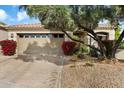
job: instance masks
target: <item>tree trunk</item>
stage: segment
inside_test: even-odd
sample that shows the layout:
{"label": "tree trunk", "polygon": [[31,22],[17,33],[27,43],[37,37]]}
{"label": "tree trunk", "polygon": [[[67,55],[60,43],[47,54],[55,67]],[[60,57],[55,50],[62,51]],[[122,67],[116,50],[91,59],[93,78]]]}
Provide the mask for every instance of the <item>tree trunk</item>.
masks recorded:
{"label": "tree trunk", "polygon": [[93,36],[94,36],[95,40],[97,41],[98,45],[100,48],[101,53],[105,59],[106,57],[106,49],[103,43],[102,44],[102,40],[100,40],[100,39],[97,35],[93,30],[80,25],[79,26],[83,29],[85,29],[83,30],[89,33]]}
{"label": "tree trunk", "polygon": [[123,31],[118,39],[115,43],[114,48],[113,46],[112,56],[110,57],[115,58],[115,54],[120,44],[124,37],[124,29]]}
{"label": "tree trunk", "polygon": [[102,42],[106,48],[106,55],[107,59],[111,59],[112,55],[112,51],[114,51],[112,49],[114,45],[114,40],[103,40]]}
{"label": "tree trunk", "polygon": [[[62,32],[63,32],[72,40],[78,42],[79,42],[86,45],[87,46],[97,51],[101,52],[101,53],[104,58],[108,58],[110,59],[115,58],[115,54],[120,44],[123,39],[124,35],[124,31],[122,32],[119,38],[115,43],[114,47],[112,47],[112,54],[111,52],[109,57],[108,57],[106,53],[107,53],[107,49],[103,43],[101,39],[100,41],[100,39],[97,35],[97,33],[96,35],[92,29],[87,29],[89,28],[82,27],[85,31],[91,34],[97,42],[99,47],[101,48],[99,49],[94,47],[90,45],[85,44],[83,41],[74,39],[65,31],[63,29]],[[92,38],[92,37],[91,36],[91,38]]]}
{"label": "tree trunk", "polygon": [[71,37],[67,32],[62,29],[61,31],[67,35],[68,37],[69,38],[74,41],[81,43],[89,47],[90,48],[91,48],[99,52],[102,52],[97,48],[95,48],[95,47],[84,43],[84,41],[78,40]]}

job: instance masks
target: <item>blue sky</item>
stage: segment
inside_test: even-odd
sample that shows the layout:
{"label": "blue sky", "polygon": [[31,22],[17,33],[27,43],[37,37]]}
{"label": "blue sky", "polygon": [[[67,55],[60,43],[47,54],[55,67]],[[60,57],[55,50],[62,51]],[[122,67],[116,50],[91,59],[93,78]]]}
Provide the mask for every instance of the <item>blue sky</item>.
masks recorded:
{"label": "blue sky", "polygon": [[[34,18],[30,18],[26,13],[26,11],[19,11],[19,5],[0,5],[0,21],[4,22],[9,25],[18,24],[22,24],[35,23],[39,23],[39,20]],[[102,23],[106,23],[109,21],[104,20],[103,22],[99,22]]]}
{"label": "blue sky", "polygon": [[36,23],[39,23],[39,20],[34,18],[31,18],[27,15],[25,11],[19,11],[19,6],[13,5],[0,5],[0,21],[1,21],[9,25],[20,24]]}
{"label": "blue sky", "polygon": [[[0,5],[0,21],[1,21],[9,25],[20,24],[28,24],[35,23],[39,23],[39,20],[34,18],[30,18],[26,13],[26,11],[19,11],[19,5]],[[106,20],[102,21],[104,22],[99,22],[105,24],[109,22]],[[123,30],[124,28],[124,23],[122,26]]]}

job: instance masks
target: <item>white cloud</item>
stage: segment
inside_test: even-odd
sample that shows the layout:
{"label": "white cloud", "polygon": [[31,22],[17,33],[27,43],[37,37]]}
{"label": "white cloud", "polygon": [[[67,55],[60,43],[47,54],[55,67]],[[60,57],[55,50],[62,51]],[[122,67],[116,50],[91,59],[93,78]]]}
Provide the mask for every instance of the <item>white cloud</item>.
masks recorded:
{"label": "white cloud", "polygon": [[23,19],[28,19],[29,17],[26,13],[25,11],[20,11],[22,12],[18,12],[17,15],[17,20],[20,21],[25,20]]}
{"label": "white cloud", "polygon": [[0,10],[0,20],[2,21],[8,18],[8,16],[5,10],[1,9]]}

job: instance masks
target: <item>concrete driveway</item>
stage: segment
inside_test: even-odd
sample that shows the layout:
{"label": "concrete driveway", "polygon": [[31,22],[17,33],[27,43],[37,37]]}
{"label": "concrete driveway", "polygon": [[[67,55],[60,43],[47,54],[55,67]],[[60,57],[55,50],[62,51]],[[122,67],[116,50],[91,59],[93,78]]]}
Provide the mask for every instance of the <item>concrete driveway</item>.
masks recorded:
{"label": "concrete driveway", "polygon": [[[48,57],[46,56],[38,60],[36,59],[35,59],[32,61],[24,61],[26,60],[22,59],[26,57],[21,58],[13,57],[5,57],[1,56],[0,59],[0,87],[28,87],[32,88],[33,87],[37,88],[44,87],[59,87],[60,85],[60,75],[62,68],[62,56],[61,58],[58,56],[48,56]],[[42,59],[45,58],[46,57],[46,59]],[[48,59],[50,60],[47,60]]]}
{"label": "concrete driveway", "polygon": [[124,61],[124,49],[118,49],[117,53],[116,54],[116,58],[120,60]]}

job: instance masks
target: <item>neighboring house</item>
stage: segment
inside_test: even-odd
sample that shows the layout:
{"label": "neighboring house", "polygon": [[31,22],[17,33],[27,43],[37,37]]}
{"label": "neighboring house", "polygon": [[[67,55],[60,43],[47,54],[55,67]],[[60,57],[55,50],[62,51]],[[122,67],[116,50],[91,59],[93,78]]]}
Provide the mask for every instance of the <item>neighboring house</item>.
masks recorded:
{"label": "neighboring house", "polygon": [[[51,31],[47,29],[46,29],[40,24],[22,24],[20,25],[13,25],[1,27],[0,29],[2,29],[0,33],[1,36],[0,37],[1,40],[9,39],[10,40],[15,40],[17,43],[17,54],[21,55],[24,54],[32,54],[36,55],[43,54],[62,54],[61,45],[64,40],[70,40],[63,32],[59,31]],[[100,26],[96,28],[95,32],[99,32],[98,33],[101,38],[102,39],[106,39],[113,40],[114,38],[114,29],[109,25],[98,25]],[[96,42],[90,38],[88,40],[89,42],[87,43],[93,44]],[[67,32],[70,34],[73,34],[69,32]],[[103,33],[104,31],[104,35]]]}

